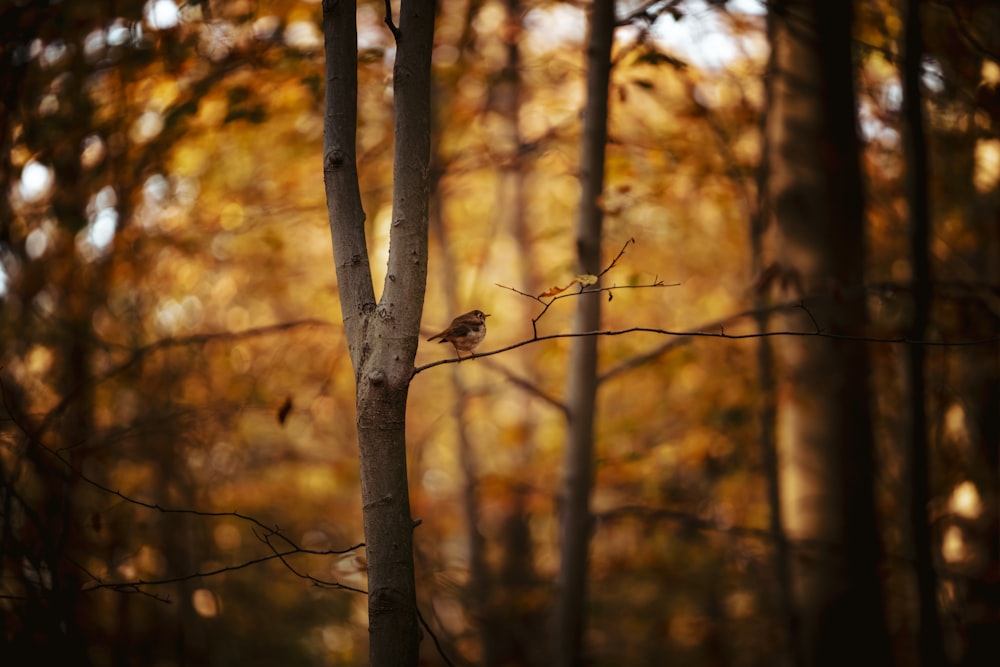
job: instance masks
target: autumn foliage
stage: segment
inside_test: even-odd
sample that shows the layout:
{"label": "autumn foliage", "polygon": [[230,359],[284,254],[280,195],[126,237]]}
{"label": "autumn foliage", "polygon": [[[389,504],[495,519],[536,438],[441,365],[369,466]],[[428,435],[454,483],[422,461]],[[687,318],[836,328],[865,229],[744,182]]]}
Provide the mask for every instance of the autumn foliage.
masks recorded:
{"label": "autumn foliage", "polygon": [[[321,3],[308,0],[84,3],[25,0],[0,7],[0,653],[4,664],[364,665],[368,660],[367,572],[355,421],[355,380],[344,330],[323,184],[324,62]],[[792,274],[770,271],[754,242],[762,216],[769,40],[765,5],[753,1],[620,3],[612,59],[603,210],[603,274],[579,273],[573,226],[578,201],[587,7],[562,1],[439,2],[433,54],[429,272],[421,328],[425,338],[474,307],[491,314],[485,343],[460,363],[442,346],[420,342],[406,410],[407,462],[423,664],[545,665],[559,558],[559,489],[568,412],[565,393],[573,311],[581,291],[602,289],[588,593],[584,655],[594,665],[769,665],[793,658],[776,554],[762,422],[788,398],[761,380],[761,315],[795,314],[766,338],[778,351],[789,336],[827,336]],[[868,354],[880,568],[887,637],[897,665],[918,665],[918,648],[904,349],[925,344],[930,532],[945,658],[952,664],[987,664],[1000,632],[1000,371],[997,291],[1000,287],[1000,12],[989,2],[925,3],[922,73],[929,165],[930,255],[935,283],[925,340],[910,339],[913,298],[900,107],[902,16],[895,2],[858,2],[851,43],[864,188],[864,283],[821,287],[834,304],[863,304],[864,330],[836,332]],[[396,47],[382,2],[359,2],[357,165],[374,284],[384,284],[392,218],[393,70]]]}

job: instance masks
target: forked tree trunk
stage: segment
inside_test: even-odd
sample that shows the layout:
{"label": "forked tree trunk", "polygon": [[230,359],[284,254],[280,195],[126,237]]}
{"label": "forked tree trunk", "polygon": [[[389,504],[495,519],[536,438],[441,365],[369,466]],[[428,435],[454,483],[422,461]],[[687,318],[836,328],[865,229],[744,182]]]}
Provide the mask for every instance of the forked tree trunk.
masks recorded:
{"label": "forked tree trunk", "polygon": [[396,667],[417,664],[420,634],[416,607],[412,539],[413,524],[409,504],[405,442],[406,403],[417,345],[427,272],[428,196],[430,113],[430,60],[435,15],[433,3],[403,0],[400,10],[394,78],[395,155],[394,160],[394,193],[388,269],[381,299],[376,304],[368,259],[356,161],[357,87],[356,0],[323,0],[327,80],[324,155],[324,177],[344,326],[357,385],[357,420],[369,593],[370,664],[374,667]]}

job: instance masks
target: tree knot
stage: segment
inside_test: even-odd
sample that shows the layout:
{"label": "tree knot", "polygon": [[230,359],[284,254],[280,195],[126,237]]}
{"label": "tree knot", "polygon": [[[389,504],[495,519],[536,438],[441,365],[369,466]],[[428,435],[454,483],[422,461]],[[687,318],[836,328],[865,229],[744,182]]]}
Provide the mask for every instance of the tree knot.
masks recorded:
{"label": "tree knot", "polygon": [[348,159],[347,152],[342,149],[334,148],[327,152],[326,157],[326,165],[327,169],[339,169],[344,166]]}

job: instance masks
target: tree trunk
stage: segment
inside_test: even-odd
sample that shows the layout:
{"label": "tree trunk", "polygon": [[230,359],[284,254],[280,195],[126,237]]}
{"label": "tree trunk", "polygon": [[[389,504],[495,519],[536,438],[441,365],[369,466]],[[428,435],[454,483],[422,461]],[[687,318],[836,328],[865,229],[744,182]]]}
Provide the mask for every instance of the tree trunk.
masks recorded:
{"label": "tree trunk", "polygon": [[[593,477],[594,421],[597,387],[597,338],[593,336],[573,338],[567,384],[569,424],[565,454],[565,476],[562,489],[560,564],[557,586],[553,664],[567,666],[581,664],[586,608],[586,587],[589,542],[591,532],[590,497]],[[597,275],[601,269],[601,244],[603,213],[598,204],[604,183],[605,148],[607,137],[608,95],[615,16],[613,0],[596,0],[592,9],[588,50],[587,98],[581,149],[581,190],[576,239],[580,273]],[[600,326],[600,294],[592,293],[578,297],[574,332],[598,331]]]}
{"label": "tree trunk", "polygon": [[[888,664],[890,657],[883,616],[879,568],[880,549],[873,490],[873,443],[869,402],[867,350],[861,343],[817,337],[784,338],[776,348],[779,373],[777,431],[781,477],[782,512],[796,555],[792,574],[803,658],[806,665]],[[863,213],[851,57],[851,4],[816,0],[787,0],[770,5],[775,65],[766,125],[772,280],[769,285],[784,299],[802,297],[806,312],[786,316],[780,326],[798,329],[820,327],[826,334],[862,333],[867,316],[861,287],[864,263]]]}
{"label": "tree trunk", "polygon": [[[777,387],[774,344],[770,337],[762,336],[756,342],[757,389],[758,393],[756,415],[769,510],[769,532],[774,544],[774,572],[777,583],[776,599],[777,615],[784,624],[783,644],[787,662],[794,667],[802,667],[798,623],[798,617],[794,612],[791,570],[791,555],[789,541],[784,529],[780,488],[780,479],[776,437],[777,408],[776,401]],[[765,270],[764,241],[769,205],[766,196],[768,189],[768,149],[765,145],[758,171],[758,205],[749,215],[752,271],[757,276],[762,276]],[[765,333],[768,329],[770,318],[765,309],[770,303],[765,293],[756,292],[755,305],[761,312],[756,318],[758,330]],[[776,73],[775,54],[772,49],[764,76],[769,80]],[[766,86],[765,109],[769,108],[772,86]],[[761,131],[765,143],[768,139],[762,122]],[[775,21],[770,21],[768,27],[773,31]]]}
{"label": "tree trunk", "polygon": [[[497,642],[492,640],[502,629],[487,619],[494,595],[486,553],[486,541],[480,529],[479,462],[469,427],[469,391],[463,370],[459,364],[451,365],[451,379],[453,394],[451,413],[455,423],[459,463],[463,476],[462,506],[464,513],[468,550],[469,578],[464,591],[467,602],[467,612],[478,626],[482,648],[482,663],[484,667],[493,667],[501,663],[494,658]],[[435,204],[432,208],[431,231],[440,246],[443,280],[447,312],[462,312],[464,307],[457,293],[459,279],[446,225],[441,217],[443,206],[439,200],[439,193],[435,187]],[[437,91],[443,96],[448,91]]]}
{"label": "tree trunk", "polygon": [[[943,93],[935,93],[938,108],[958,111],[968,124],[929,115],[930,167],[935,198],[930,202],[934,218],[941,222],[938,234],[952,243],[957,222],[964,242],[953,246],[939,258],[934,278],[945,285],[962,284],[969,292],[966,298],[945,302],[946,321],[968,339],[989,339],[997,335],[994,289],[1000,279],[1000,192],[994,182],[978,180],[984,163],[978,149],[996,139],[1000,118],[988,73],[1000,45],[1000,5],[991,0],[971,0],[960,3],[922,3],[927,54],[941,67],[947,86]],[[943,503],[959,481],[972,481],[981,500],[982,512],[959,520],[966,546],[963,559],[949,560],[940,575],[947,578],[953,597],[947,600],[942,616],[953,662],[967,667],[996,664],[1000,643],[1000,408],[1000,362],[995,344],[950,349],[944,358],[946,392],[934,392],[942,398],[941,420],[931,431],[936,432],[954,407],[962,417],[959,438],[949,434],[942,438],[931,471],[938,484],[935,505]],[[935,556],[941,560],[941,531],[936,529]]]}
{"label": "tree trunk", "polygon": [[[938,604],[938,582],[934,566],[935,543],[932,536],[928,511],[931,501],[930,462],[926,394],[926,349],[921,345],[908,345],[903,374],[907,405],[909,454],[910,526],[919,604],[919,621],[917,633],[922,664],[926,667],[946,665]],[[903,147],[906,166],[906,193],[909,215],[909,246],[913,295],[913,312],[909,332],[910,340],[923,340],[927,337],[932,301],[932,278],[929,247],[930,223],[928,196],[927,150],[920,79],[923,52],[920,16],[920,0],[908,0],[905,7],[903,43]]]}
{"label": "tree trunk", "polygon": [[343,319],[357,386],[357,420],[369,593],[370,664],[375,667],[417,664],[420,635],[416,607],[412,539],[413,521],[410,514],[405,445],[406,403],[418,338],[427,271],[430,105],[430,60],[435,16],[433,4],[404,0],[400,10],[394,78],[395,145],[393,209],[388,270],[381,298],[376,305],[368,259],[356,161],[357,89],[357,50],[356,1],[324,0],[323,7],[327,68],[324,175]]}

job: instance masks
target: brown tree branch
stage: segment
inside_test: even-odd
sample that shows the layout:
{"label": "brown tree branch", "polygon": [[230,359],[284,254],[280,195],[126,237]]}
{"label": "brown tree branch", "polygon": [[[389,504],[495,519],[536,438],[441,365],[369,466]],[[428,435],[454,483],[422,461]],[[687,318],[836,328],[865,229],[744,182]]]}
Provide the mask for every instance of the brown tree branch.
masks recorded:
{"label": "brown tree branch", "polygon": [[[461,359],[452,358],[440,360],[419,366],[414,369],[414,375],[437,366],[491,356],[531,344],[555,339],[597,336],[616,336],[641,332],[683,338],[713,338],[735,340],[781,337],[817,337],[864,343],[920,345],[932,347],[959,347],[983,345],[1000,342],[1000,336],[954,340],[913,339],[906,336],[884,337],[866,335],[840,334],[823,331],[801,300],[793,303],[781,304],[760,309],[747,310],[707,324],[699,330],[681,331],[652,327],[637,326],[623,329],[573,333],[560,333],[532,337],[495,350],[474,353]],[[741,320],[772,312],[792,309],[803,309],[817,327],[812,330],[788,330],[734,334],[726,331],[726,327]],[[678,341],[672,341],[641,356],[649,360],[679,345]],[[626,370],[615,367],[600,377],[605,380]],[[629,361],[630,367],[637,365]],[[705,329],[719,329],[714,331]]]}
{"label": "brown tree branch", "polygon": [[353,367],[357,374],[364,363],[365,337],[371,315],[375,309],[375,292],[370,269],[364,222],[365,216],[359,186],[357,164],[357,114],[358,72],[356,0],[324,0],[322,4],[325,57],[325,79],[323,169],[325,190],[344,326]]}
{"label": "brown tree branch", "polygon": [[971,47],[981,55],[991,60],[996,61],[1000,60],[1000,53],[995,52],[987,46],[975,35],[970,27],[971,21],[965,18],[956,2],[937,2],[950,10],[955,19],[955,24],[959,33],[968,43]]}
{"label": "brown tree branch", "polygon": [[309,581],[315,586],[323,588],[343,589],[367,595],[367,591],[337,582],[320,579],[306,572],[301,572],[297,569],[287,560],[287,556],[303,553],[314,555],[341,555],[365,546],[364,542],[344,550],[326,550],[320,551],[296,548],[285,551],[279,551],[271,542],[271,537],[278,537],[283,540],[288,541],[283,535],[274,535],[266,534],[257,536],[259,540],[267,545],[272,551],[272,558],[278,558],[284,566],[297,577]]}
{"label": "brown tree branch", "polygon": [[504,375],[509,382],[528,393],[540,399],[544,402],[561,412],[564,416],[568,416],[568,408],[563,402],[545,392],[529,379],[519,376],[508,369],[486,360],[486,365],[491,369]]}
{"label": "brown tree branch", "polygon": [[[537,324],[555,302],[562,299],[576,297],[587,294],[607,292],[611,301],[611,292],[620,289],[631,289],[678,286],[679,282],[667,284],[655,277],[652,283],[641,285],[625,285],[621,286],[593,287],[584,283],[579,277],[570,282],[565,288],[554,287],[538,295],[533,295],[518,289],[497,283],[496,286],[508,290],[537,302],[542,305],[542,310],[531,320],[534,338],[538,338]],[[634,238],[629,238],[608,265],[595,276],[596,280],[592,284],[599,285],[599,279],[613,269],[624,254],[629,245],[637,243]],[[576,291],[569,291],[574,284],[578,286]]]}
{"label": "brown tree branch", "polygon": [[398,43],[400,38],[400,33],[399,29],[394,23],[392,15],[391,0],[385,0],[384,4],[385,6],[385,16],[384,21],[388,27],[395,41]]}
{"label": "brown tree branch", "polygon": [[[57,451],[43,443],[38,436],[29,431],[7,400],[7,393],[0,378],[0,399],[13,424],[24,434],[29,444],[57,460],[71,475],[105,494],[115,497],[127,503],[164,514],[185,514],[202,517],[219,518],[235,518],[252,525],[252,531],[257,538],[273,550],[271,555],[257,558],[236,565],[226,566],[213,570],[154,580],[139,580],[123,582],[105,582],[71,559],[66,559],[97,583],[79,589],[84,593],[100,589],[113,589],[121,592],[146,593],[140,589],[146,586],[170,584],[241,569],[277,558],[291,571],[298,576],[303,576],[287,562],[286,557],[297,554],[320,555],[340,555],[365,547],[364,543],[337,550],[316,550],[304,548],[285,535],[277,525],[269,526],[255,517],[235,511],[209,511],[190,508],[173,508],[135,498],[103,484],[84,473]],[[365,593],[359,589],[335,582],[322,582],[326,587],[342,589]],[[270,541],[274,538],[281,539],[289,548],[279,552]],[[23,596],[0,595],[0,599],[22,599]],[[24,500],[14,495],[26,511],[31,510]],[[170,601],[150,593],[153,598],[162,601]],[[258,534],[257,528],[264,532]]]}
{"label": "brown tree branch", "polygon": [[312,318],[268,325],[237,331],[210,332],[163,339],[132,349],[124,360],[101,374],[85,380],[68,392],[45,416],[32,435],[36,438],[41,438],[58,416],[66,410],[85,388],[98,385],[131,368],[153,353],[170,348],[200,345],[218,341],[234,341],[281,333],[298,327],[311,326],[331,327],[331,322]]}
{"label": "brown tree branch", "polygon": [[[188,581],[199,578],[205,578],[243,569],[273,560],[279,560],[296,575],[328,588],[335,588],[365,594],[364,590],[336,582],[326,582],[299,573],[286,561],[287,557],[298,554],[316,555],[320,556],[339,555],[365,547],[363,543],[341,550],[317,550],[298,548],[293,548],[283,551],[275,550],[272,546],[272,553],[234,565],[223,566],[210,570],[183,575],[147,580],[140,579],[126,582],[105,582],[95,576],[96,583],[81,588],[80,593],[87,593],[102,589],[110,589],[119,592],[147,594],[141,589],[145,587],[166,585]],[[153,595],[149,595],[160,601],[170,602],[169,598]],[[21,599],[20,597],[0,595],[0,599]]]}

